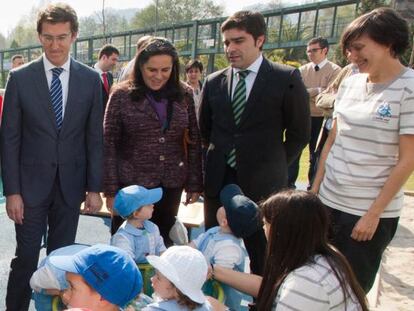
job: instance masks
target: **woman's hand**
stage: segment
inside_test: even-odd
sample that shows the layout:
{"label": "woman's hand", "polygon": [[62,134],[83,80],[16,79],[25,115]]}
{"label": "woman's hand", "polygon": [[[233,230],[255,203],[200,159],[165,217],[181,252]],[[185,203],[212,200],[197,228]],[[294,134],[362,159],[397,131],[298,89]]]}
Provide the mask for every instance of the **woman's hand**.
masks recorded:
{"label": "woman's hand", "polygon": [[186,195],[186,200],[184,204],[187,205],[187,204],[191,204],[197,202],[200,195],[200,193],[198,192],[187,192]]}
{"label": "woman's hand", "polygon": [[99,192],[88,192],[86,196],[85,202],[84,205],[84,212],[95,213],[97,213],[101,208],[103,203]]}
{"label": "woman's hand", "polygon": [[113,210],[114,197],[106,197],[106,207],[108,211],[112,212]]}
{"label": "woman's hand", "polygon": [[358,221],[355,225],[352,231],[351,237],[355,240],[358,241],[368,241],[372,239],[377,229],[380,219],[378,215],[368,212],[358,220]]}

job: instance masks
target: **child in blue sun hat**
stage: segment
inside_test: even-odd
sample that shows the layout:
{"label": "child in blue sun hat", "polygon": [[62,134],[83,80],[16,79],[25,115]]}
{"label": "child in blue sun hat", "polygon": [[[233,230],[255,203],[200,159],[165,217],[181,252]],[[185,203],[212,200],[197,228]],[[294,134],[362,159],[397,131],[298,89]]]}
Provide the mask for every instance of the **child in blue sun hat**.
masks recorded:
{"label": "child in blue sun hat", "polygon": [[111,239],[111,245],[116,246],[124,250],[133,258],[136,263],[146,263],[146,255],[159,255],[166,250],[164,242],[159,230],[158,226],[149,220],[152,216],[154,208],[154,203],[158,202],[162,196],[162,188],[147,189],[143,186],[133,185],[121,189],[115,196],[113,209],[126,220]]}
{"label": "child in blue sun hat", "polygon": [[[191,242],[190,245],[202,252],[209,265],[217,265],[242,272],[249,272],[245,269],[248,256],[242,238],[248,237],[256,231],[258,227],[258,207],[254,202],[243,194],[239,186],[235,184],[228,184],[220,191],[220,200],[223,205],[217,210],[216,217],[219,225],[211,228]],[[225,295],[224,303],[231,310],[247,310],[247,304],[253,299],[249,296],[244,294],[225,284],[222,284]]]}
{"label": "child in blue sun hat", "polygon": [[66,279],[69,286],[62,294],[62,298],[65,304],[70,308],[86,308],[92,311],[117,311],[139,295],[142,289],[142,277],[135,263],[125,251],[113,246],[101,244],[97,244],[80,251],[73,255],[54,256],[50,257],[50,263],[56,268],[66,272]]}
{"label": "child in blue sun hat", "polygon": [[52,311],[52,303],[53,297],[61,294],[68,286],[66,279],[66,275],[65,271],[55,268],[50,262],[50,258],[56,256],[69,255],[73,255],[89,247],[88,245],[74,244],[54,250],[40,262],[38,269],[34,272],[30,280],[30,285],[33,290],[33,298],[36,311]]}

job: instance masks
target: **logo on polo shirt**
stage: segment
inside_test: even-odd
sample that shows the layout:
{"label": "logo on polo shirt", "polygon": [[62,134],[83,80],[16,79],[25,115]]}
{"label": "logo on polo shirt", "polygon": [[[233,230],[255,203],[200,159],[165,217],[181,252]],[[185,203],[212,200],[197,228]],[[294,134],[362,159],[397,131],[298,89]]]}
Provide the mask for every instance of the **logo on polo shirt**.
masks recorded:
{"label": "logo on polo shirt", "polygon": [[391,117],[392,117],[391,108],[389,104],[387,103],[383,103],[377,108],[375,117],[373,118],[378,121],[389,122]]}

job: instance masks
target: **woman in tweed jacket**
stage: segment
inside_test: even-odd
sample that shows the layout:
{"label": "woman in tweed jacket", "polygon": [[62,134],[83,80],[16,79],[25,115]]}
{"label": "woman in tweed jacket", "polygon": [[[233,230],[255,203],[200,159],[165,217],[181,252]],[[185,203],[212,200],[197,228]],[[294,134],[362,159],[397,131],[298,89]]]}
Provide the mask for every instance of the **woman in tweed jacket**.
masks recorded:
{"label": "woman in tweed jacket", "polygon": [[[136,57],[133,78],[115,88],[109,100],[105,115],[104,128],[105,156],[104,191],[108,208],[112,210],[113,198],[119,189],[134,184],[148,188],[163,187],[163,196],[160,202],[156,203],[152,219],[158,226],[167,246],[171,243],[168,234],[177,214],[183,188],[187,191],[187,203],[194,203],[202,190],[201,149],[200,138],[191,90],[185,88],[179,81],[179,62],[176,50],[170,42],[163,38],[152,38],[141,48]],[[111,234],[115,233],[121,223],[119,216],[112,219]]]}

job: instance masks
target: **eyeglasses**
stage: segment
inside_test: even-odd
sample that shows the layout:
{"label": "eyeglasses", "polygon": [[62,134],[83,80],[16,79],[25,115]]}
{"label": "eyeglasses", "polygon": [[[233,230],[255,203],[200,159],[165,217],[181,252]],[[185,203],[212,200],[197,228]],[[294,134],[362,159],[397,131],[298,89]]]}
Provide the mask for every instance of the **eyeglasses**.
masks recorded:
{"label": "eyeglasses", "polygon": [[58,43],[62,43],[66,41],[72,34],[73,33],[66,33],[68,34],[63,34],[58,36],[54,36],[46,34],[42,34],[40,35],[43,40],[47,43],[49,44],[54,42],[55,41]]}
{"label": "eyeglasses", "polygon": [[306,53],[310,54],[311,53],[315,53],[319,50],[322,50],[324,48],[312,48],[314,49],[306,50]]}

